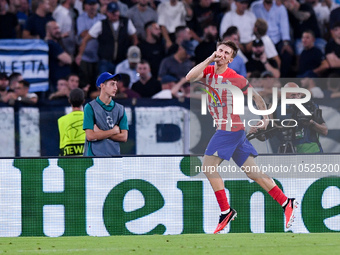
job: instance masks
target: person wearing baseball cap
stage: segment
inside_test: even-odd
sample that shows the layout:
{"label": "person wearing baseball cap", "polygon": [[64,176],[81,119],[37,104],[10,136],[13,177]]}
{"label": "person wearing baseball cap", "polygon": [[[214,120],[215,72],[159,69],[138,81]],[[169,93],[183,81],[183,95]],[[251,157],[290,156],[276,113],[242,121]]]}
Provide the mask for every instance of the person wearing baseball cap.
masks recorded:
{"label": "person wearing baseball cap", "polygon": [[131,88],[133,83],[138,82],[139,78],[136,68],[137,68],[137,64],[141,62],[141,52],[138,46],[133,45],[128,48],[127,54],[127,58],[118,64],[115,71],[117,73],[124,73],[129,75],[130,79],[129,89],[130,88]]}
{"label": "person wearing baseball cap", "polygon": [[266,71],[268,71],[272,73],[273,77],[278,78],[280,78],[280,71],[278,67],[277,62],[273,59],[268,59],[266,54],[265,51],[265,47],[263,41],[260,39],[255,39],[252,43],[252,54],[247,63],[246,64],[247,74],[248,78],[252,73],[257,72],[262,73]]}
{"label": "person wearing baseball cap", "polygon": [[106,7],[106,19],[97,21],[89,30],[87,35],[84,37],[80,46],[78,54],[75,60],[79,66],[87,44],[92,39],[96,39],[98,42],[98,55],[99,59],[98,64],[99,73],[102,73],[106,71],[111,72],[115,72],[117,64],[125,60],[128,49],[131,45],[137,45],[138,41],[136,33],[136,29],[131,20],[121,16],[119,4],[116,2],[110,2]]}
{"label": "person wearing baseball cap", "polygon": [[117,83],[121,78],[120,74],[112,74],[108,72],[103,72],[97,77],[96,85],[100,90],[100,95],[95,99],[84,106],[84,117],[83,128],[86,134],[86,137],[84,149],[84,156],[109,156],[120,155],[120,142],[126,142],[128,137],[128,125],[127,118],[124,107],[111,99],[117,94]]}

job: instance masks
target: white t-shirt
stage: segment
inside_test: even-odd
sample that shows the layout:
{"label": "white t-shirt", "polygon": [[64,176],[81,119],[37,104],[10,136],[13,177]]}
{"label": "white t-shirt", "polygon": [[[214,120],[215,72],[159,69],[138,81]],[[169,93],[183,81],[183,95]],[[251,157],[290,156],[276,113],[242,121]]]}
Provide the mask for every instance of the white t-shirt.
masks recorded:
{"label": "white t-shirt", "polygon": [[163,2],[159,5],[157,9],[158,19],[158,24],[165,27],[169,33],[174,33],[177,26],[185,26],[186,24],[186,16],[187,14],[183,3],[181,2],[177,2],[176,6],[172,6],[168,0],[167,2]]}
{"label": "white t-shirt", "polygon": [[172,94],[170,89],[164,89],[152,96],[152,99],[172,99]]}
{"label": "white t-shirt", "polygon": [[83,7],[83,2],[80,0],[75,0],[74,7],[76,9],[77,9],[79,15],[80,15],[84,12]]}
{"label": "white t-shirt", "polygon": [[243,45],[243,43],[248,43],[252,41],[253,30],[256,20],[256,19],[255,15],[251,12],[247,10],[246,10],[243,15],[239,15],[234,11],[230,11],[225,14],[224,15],[220,24],[220,37],[222,38],[227,29],[232,26],[236,26],[238,29],[240,36],[240,41]]}
{"label": "white t-shirt", "polygon": [[265,52],[266,55],[269,59],[274,57],[278,55],[278,53],[276,49],[274,44],[268,35],[264,35],[266,36],[261,37],[262,42],[263,41]]}
{"label": "white t-shirt", "polygon": [[[97,21],[90,29],[88,33],[93,38],[98,38],[98,37],[102,32],[102,21]],[[136,33],[136,29],[133,24],[131,20],[129,18],[128,23],[128,34],[131,35],[135,34]],[[113,29],[116,30],[118,29],[119,25],[119,23],[121,22],[117,21],[113,23],[112,22]]]}
{"label": "white t-shirt", "polygon": [[320,87],[313,87],[310,91],[312,95],[313,98],[324,98],[324,94]]}
{"label": "white t-shirt", "polygon": [[72,16],[71,18],[70,10],[59,4],[55,10],[54,11],[52,15],[55,20],[58,24],[60,28],[61,33],[63,33],[70,32],[72,29]]}

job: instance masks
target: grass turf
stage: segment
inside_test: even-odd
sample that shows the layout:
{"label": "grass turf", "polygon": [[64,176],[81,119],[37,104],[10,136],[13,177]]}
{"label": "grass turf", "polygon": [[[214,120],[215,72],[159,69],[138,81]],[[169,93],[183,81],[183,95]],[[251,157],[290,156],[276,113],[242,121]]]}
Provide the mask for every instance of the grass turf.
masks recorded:
{"label": "grass turf", "polygon": [[142,236],[121,236],[99,237],[59,237],[55,238],[47,237],[32,237],[0,238],[0,254],[92,254],[98,254],[103,255],[110,254],[177,254],[240,254],[244,255],[249,254],[253,255],[260,254],[306,254],[310,255],[317,254],[340,254],[340,233],[318,233],[308,234],[278,233],[256,234],[240,233],[238,234],[221,234],[217,235],[207,234],[164,235]]}

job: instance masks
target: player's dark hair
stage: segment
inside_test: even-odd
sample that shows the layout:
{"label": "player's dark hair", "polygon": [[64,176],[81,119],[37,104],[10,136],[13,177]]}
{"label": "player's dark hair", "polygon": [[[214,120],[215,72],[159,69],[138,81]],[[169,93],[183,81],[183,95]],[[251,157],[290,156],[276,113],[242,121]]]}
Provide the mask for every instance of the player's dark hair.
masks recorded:
{"label": "player's dark hair", "polygon": [[228,40],[226,41],[222,41],[217,43],[217,47],[221,46],[219,45],[224,45],[230,47],[233,51],[232,58],[233,58],[237,55],[238,49],[237,45],[232,41]]}
{"label": "player's dark hair", "polygon": [[84,102],[85,96],[83,90],[79,88],[74,88],[76,89],[71,90],[69,97],[69,101],[72,106],[75,107],[80,107]]}

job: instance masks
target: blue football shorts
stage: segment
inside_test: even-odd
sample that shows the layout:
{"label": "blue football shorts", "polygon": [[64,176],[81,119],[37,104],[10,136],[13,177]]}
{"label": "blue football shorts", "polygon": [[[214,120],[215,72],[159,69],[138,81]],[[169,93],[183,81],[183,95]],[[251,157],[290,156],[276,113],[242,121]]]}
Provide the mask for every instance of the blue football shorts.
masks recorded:
{"label": "blue football shorts", "polygon": [[253,145],[249,142],[247,138],[244,130],[234,132],[221,130],[217,130],[215,134],[212,137],[204,154],[209,156],[214,155],[229,161],[231,157],[240,168],[251,154],[255,158],[258,154]]}

